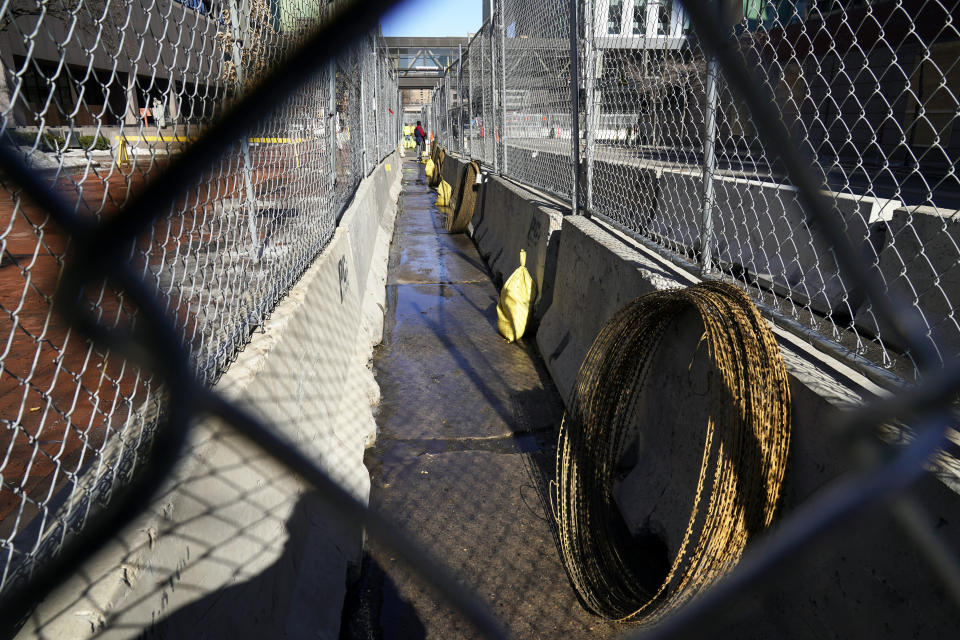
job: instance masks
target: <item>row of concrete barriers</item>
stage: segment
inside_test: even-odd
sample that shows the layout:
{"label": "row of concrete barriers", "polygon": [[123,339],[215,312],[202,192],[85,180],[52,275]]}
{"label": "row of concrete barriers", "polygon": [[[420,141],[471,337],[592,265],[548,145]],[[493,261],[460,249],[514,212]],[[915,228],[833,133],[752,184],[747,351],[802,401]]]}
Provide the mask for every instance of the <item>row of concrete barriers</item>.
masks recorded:
{"label": "row of concrete barriers", "polygon": [[[349,573],[359,571],[364,533],[323,510],[322,503],[303,481],[228,427],[205,419],[192,430],[182,464],[144,515],[38,607],[17,637],[88,638],[105,632],[112,637],[336,637]],[[372,409],[379,400],[379,388],[367,364],[382,335],[388,255],[401,185],[400,157],[394,152],[362,181],[328,245],[217,383],[217,391],[250,409],[316,459],[343,486],[366,503],[371,483],[362,455],[377,433]],[[235,616],[237,606],[251,607],[250,615]]]}
{"label": "row of concrete barriers", "polygon": [[[534,340],[562,397],[567,400],[582,360],[600,328],[622,306],[640,294],[694,283],[698,279],[605,223],[570,214],[561,202],[499,177],[486,175],[469,231],[497,281],[502,282],[516,267],[520,249],[527,250],[527,265],[541,290],[534,312],[539,323]],[[925,564],[921,553],[887,513],[880,509],[859,515],[836,528],[789,563],[789,568],[744,594],[743,610],[735,611],[724,636],[740,638],[907,637],[942,637],[960,624],[960,614]],[[889,393],[840,362],[822,354],[789,333],[774,327],[792,381],[793,435],[783,509],[787,514],[851,467],[851,457],[833,428],[841,412],[869,398]],[[938,533],[960,553],[960,505],[955,461],[944,454],[916,488],[916,495],[938,520]],[[448,154],[443,177],[452,182],[463,168],[463,160]],[[874,216],[895,223],[902,211],[878,205]],[[887,426],[882,437],[892,441],[909,439],[909,434]],[[681,402],[696,402],[696,390],[685,390]],[[691,177],[672,172],[665,180],[684,181]],[[682,393],[677,389],[663,388],[664,397]],[[621,505],[628,526],[632,515]],[[758,193],[768,187],[757,184]]]}

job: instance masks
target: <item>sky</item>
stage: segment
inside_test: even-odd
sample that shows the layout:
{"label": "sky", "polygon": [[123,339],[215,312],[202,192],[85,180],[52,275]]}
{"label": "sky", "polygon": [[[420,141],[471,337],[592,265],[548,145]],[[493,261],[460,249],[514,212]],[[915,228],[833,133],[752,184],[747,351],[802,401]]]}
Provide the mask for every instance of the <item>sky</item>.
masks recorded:
{"label": "sky", "polygon": [[430,37],[447,36],[463,37],[480,29],[481,24],[482,0],[407,0],[397,5],[381,19],[381,23],[383,36],[419,36]]}

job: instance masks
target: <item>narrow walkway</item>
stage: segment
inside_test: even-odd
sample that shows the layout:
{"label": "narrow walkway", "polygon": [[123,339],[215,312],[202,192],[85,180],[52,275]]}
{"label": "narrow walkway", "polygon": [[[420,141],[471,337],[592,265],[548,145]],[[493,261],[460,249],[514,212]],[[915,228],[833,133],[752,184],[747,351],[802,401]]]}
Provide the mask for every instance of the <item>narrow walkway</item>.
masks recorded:
{"label": "narrow walkway", "polygon": [[[559,561],[551,527],[547,497],[549,480],[552,476],[556,434],[563,413],[562,402],[532,344],[507,344],[496,331],[497,291],[469,236],[444,232],[443,215],[434,205],[435,195],[425,184],[422,166],[408,159],[403,166],[403,192],[391,253],[384,340],[374,357],[375,368],[382,395],[378,418],[379,432],[376,446],[367,453],[366,462],[372,477],[371,503],[420,537],[421,542],[457,572],[468,586],[505,622],[514,638],[616,637],[627,629],[589,615],[578,602]],[[352,611],[347,612],[344,637],[385,638],[476,638],[476,632],[455,613],[438,603],[432,592],[373,544]]]}

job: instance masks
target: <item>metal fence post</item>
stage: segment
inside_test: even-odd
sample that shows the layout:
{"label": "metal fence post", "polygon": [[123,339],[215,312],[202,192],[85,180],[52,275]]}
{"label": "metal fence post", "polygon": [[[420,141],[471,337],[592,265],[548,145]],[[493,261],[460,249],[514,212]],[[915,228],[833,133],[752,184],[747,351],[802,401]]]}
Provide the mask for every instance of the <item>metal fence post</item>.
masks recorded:
{"label": "metal fence post", "polygon": [[580,160],[579,105],[578,14],[579,0],[570,0],[569,7],[569,18],[570,54],[571,58],[570,65],[571,87],[571,142],[572,146],[571,153],[572,174],[571,195],[571,213],[575,214],[579,213],[578,189]]}
{"label": "metal fence post", "polygon": [[368,174],[367,164],[367,112],[366,97],[367,93],[366,70],[367,65],[365,52],[361,48],[360,53],[360,110],[361,114],[360,133],[362,168],[363,177]]}
{"label": "metal fence post", "polygon": [[371,162],[371,168],[376,165],[381,157],[379,129],[379,92],[379,62],[377,52],[377,46],[375,36],[372,52],[372,66],[373,72],[372,76],[373,82],[373,94],[371,104],[373,112],[374,143],[375,155]]}
{"label": "metal fence post", "polygon": [[[232,48],[232,59],[235,76],[237,93],[241,94],[245,87],[246,80],[242,57],[242,50],[246,35],[249,30],[249,4],[247,0],[230,0],[229,8],[230,12],[230,25],[233,39]],[[252,183],[252,175],[249,147],[249,135],[244,135],[240,142],[240,146],[242,157],[242,171],[245,191],[248,228],[251,238],[251,245],[250,252],[252,256],[259,255],[259,233],[257,228],[255,192]]]}
{"label": "metal fence post", "polygon": [[489,132],[492,132],[493,138],[491,147],[493,156],[492,165],[495,173],[499,173],[499,162],[497,156],[497,141],[499,137],[497,112],[498,114],[498,98],[496,90],[496,59],[494,43],[494,26],[496,15],[495,12],[489,21],[488,36],[489,50],[491,103],[492,111],[488,122],[485,117],[485,126]]}
{"label": "metal fence post", "polygon": [[449,146],[451,144],[452,134],[452,124],[450,108],[449,66],[444,72],[443,87],[443,101],[445,112],[445,120],[446,124],[445,135],[445,146]]}
{"label": "metal fence post", "polygon": [[473,63],[470,53],[473,42],[472,39],[467,48],[468,66],[468,91],[467,114],[467,119],[470,135],[465,137],[465,141],[469,143],[467,153],[472,160],[474,156],[474,141],[475,137],[473,111],[474,86],[473,79],[474,74]]}
{"label": "metal fence post", "polygon": [[505,34],[506,30],[504,11],[504,0],[496,0],[495,8],[499,30],[500,50],[500,99],[499,127],[500,131],[498,138],[497,145],[502,156],[499,173],[501,176],[507,174],[506,131],[506,84],[507,80],[506,71],[506,50],[505,46],[506,40]]}
{"label": "metal fence post", "polygon": [[331,174],[330,178],[331,186],[331,191],[336,190],[339,169],[338,138],[339,133],[336,94],[336,76],[337,64],[335,60],[329,61],[328,96],[328,115],[327,120],[328,146],[328,150],[331,160]]}
{"label": "metal fence post", "polygon": [[463,136],[463,45],[458,43],[457,47],[460,53],[457,57],[457,115],[458,129],[457,134],[460,139],[457,142],[460,153],[464,153]]}
{"label": "metal fence post", "polygon": [[718,63],[716,55],[711,53],[706,70],[705,99],[705,116],[703,150],[703,170],[702,174],[703,192],[701,218],[700,249],[701,247],[700,270],[701,275],[709,273],[712,268],[712,245],[713,227],[712,212],[714,200],[714,193],[713,176],[715,168],[715,151]]}
{"label": "metal fence post", "polygon": [[585,83],[585,160],[586,164],[585,187],[585,199],[584,214],[590,216],[593,210],[593,179],[595,156],[596,132],[599,125],[599,117],[600,109],[596,99],[596,86],[598,74],[599,55],[596,51],[594,38],[595,34],[593,3],[588,1],[584,6],[584,49],[586,70]]}

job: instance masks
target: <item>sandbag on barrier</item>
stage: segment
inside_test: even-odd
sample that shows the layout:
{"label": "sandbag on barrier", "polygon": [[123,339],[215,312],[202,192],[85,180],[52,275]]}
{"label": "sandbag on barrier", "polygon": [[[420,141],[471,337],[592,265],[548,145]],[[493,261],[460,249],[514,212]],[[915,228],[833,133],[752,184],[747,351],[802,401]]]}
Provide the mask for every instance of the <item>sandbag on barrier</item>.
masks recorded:
{"label": "sandbag on barrier", "polygon": [[446,230],[453,233],[461,233],[465,231],[474,214],[478,188],[477,179],[481,174],[479,162],[473,161],[464,168],[457,186],[454,190],[450,201],[455,210],[448,217],[446,223]]}
{"label": "sandbag on barrier", "polygon": [[452,188],[450,184],[444,180],[441,180],[437,187],[438,196],[435,204],[438,206],[449,207]]}
{"label": "sandbag on barrier", "polygon": [[510,342],[520,339],[524,335],[533,304],[537,296],[537,286],[531,275],[525,266],[526,256],[526,250],[520,250],[520,265],[507,280],[503,286],[497,308],[498,321],[497,325],[499,333]]}
{"label": "sandbag on barrier", "polygon": [[436,167],[434,162],[432,158],[428,158],[425,162],[424,172],[426,177],[428,181],[428,186],[432,182],[434,175],[436,172]]}

